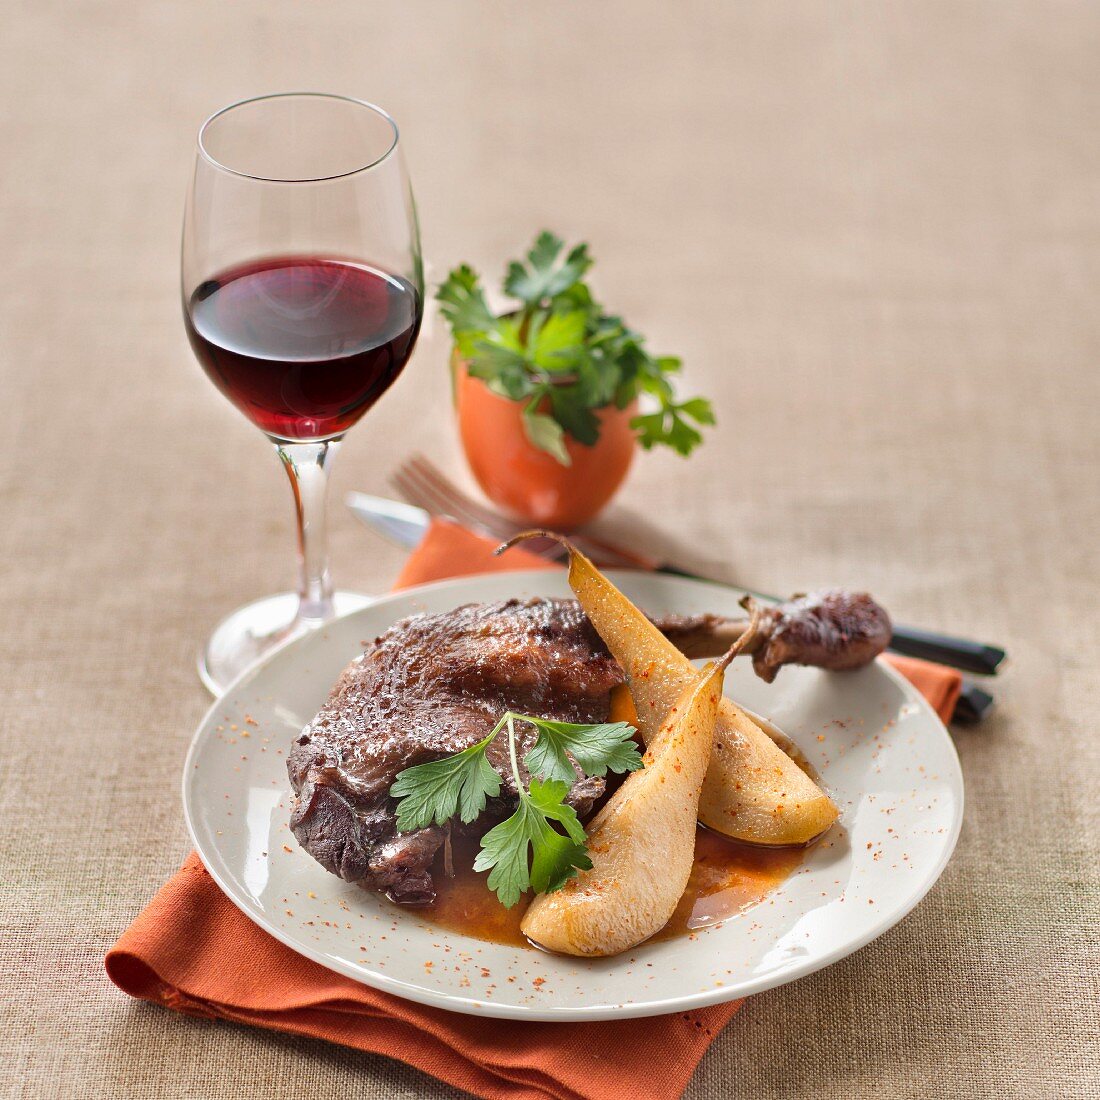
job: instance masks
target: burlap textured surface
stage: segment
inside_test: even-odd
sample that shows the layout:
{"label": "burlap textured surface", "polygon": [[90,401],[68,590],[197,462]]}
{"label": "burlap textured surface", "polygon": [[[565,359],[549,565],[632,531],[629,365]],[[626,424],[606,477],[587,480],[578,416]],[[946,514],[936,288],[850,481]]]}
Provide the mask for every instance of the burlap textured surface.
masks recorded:
{"label": "burlap textured surface", "polygon": [[[202,115],[239,96],[280,88],[325,87],[382,101],[403,124],[433,275],[464,258],[494,273],[541,225],[592,241],[601,293],[664,350],[684,355],[691,387],[715,398],[722,426],[693,460],[646,455],[605,524],[693,567],[775,590],[826,582],[866,585],[902,618],[1003,641],[1013,653],[991,721],[956,736],[968,784],[968,816],[955,860],[927,901],[892,933],[834,968],[750,1001],[708,1053],[687,1092],[688,1098],[1097,1097],[1100,880],[1096,872],[1100,610],[1100,203],[1100,10],[1090,4],[393,4],[200,1],[192,4],[10,3],[5,7],[0,132],[6,162],[0,200],[0,408],[5,419],[0,746],[0,1094],[16,1097],[449,1097],[456,1094],[393,1061],[133,1005],[107,982],[101,955],[187,852],[177,793],[183,751],[206,701],[192,670],[195,648],[220,613],[291,580],[289,496],[269,447],[217,396],[190,356],[180,322],[176,275],[179,223],[194,130]],[[446,340],[434,323],[400,384],[347,440],[334,486],[387,493],[386,474],[414,440],[438,461],[458,465],[445,374]],[[345,586],[384,591],[398,574],[402,555],[334,513],[334,565]]]}

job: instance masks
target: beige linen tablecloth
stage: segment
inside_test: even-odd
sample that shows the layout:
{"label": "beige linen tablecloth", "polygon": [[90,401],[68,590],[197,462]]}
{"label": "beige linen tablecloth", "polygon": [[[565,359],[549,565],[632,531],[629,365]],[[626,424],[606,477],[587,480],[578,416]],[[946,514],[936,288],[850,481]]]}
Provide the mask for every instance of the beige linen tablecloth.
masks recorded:
{"label": "beige linen tablecloth", "polygon": [[[209,110],[253,92],[311,86],[361,95],[387,104],[404,128],[433,276],[465,258],[495,274],[541,225],[592,241],[598,290],[665,351],[684,355],[690,388],[713,396],[722,422],[696,459],[646,455],[605,523],[697,569],[782,591],[826,582],[866,585],[902,618],[1004,642],[1012,652],[993,719],[956,737],[968,783],[967,818],[954,862],[919,911],[858,955],[796,984],[753,998],[705,1057],[688,1097],[1087,1097],[1098,1090],[1097,664],[1100,660],[1100,8],[1084,3],[650,4],[203,3],[9,3],[3,11],[0,380],[4,438],[0,795],[0,1093],[22,1097],[453,1097],[445,1087],[400,1065],[321,1044],[178,1016],[126,1000],[105,978],[101,955],[187,851],[177,791],[183,751],[207,700],[192,671],[196,647],[222,612],[291,581],[290,496],[268,446],[211,388],[186,348],[176,293],[179,222],[195,127]],[[404,379],[347,441],[334,486],[385,492],[387,474],[414,438],[436,459],[454,464],[442,327],[433,321]],[[337,510],[332,527],[340,582],[367,591],[388,588],[402,559]]]}

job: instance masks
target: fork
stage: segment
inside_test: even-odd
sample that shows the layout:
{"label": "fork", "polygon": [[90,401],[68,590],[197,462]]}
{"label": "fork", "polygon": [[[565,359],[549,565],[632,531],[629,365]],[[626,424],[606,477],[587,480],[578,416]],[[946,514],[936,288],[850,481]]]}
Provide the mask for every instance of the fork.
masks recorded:
{"label": "fork", "polygon": [[[415,453],[397,468],[391,479],[393,485],[405,499],[432,514],[446,516],[464,525],[481,531],[503,542],[529,528],[509,520],[465,494],[422,454]],[[573,534],[570,539],[599,564],[610,566],[655,569],[658,563],[623,551],[588,536]],[[532,539],[524,548],[550,560],[561,560],[567,553],[558,542],[548,539]]]}

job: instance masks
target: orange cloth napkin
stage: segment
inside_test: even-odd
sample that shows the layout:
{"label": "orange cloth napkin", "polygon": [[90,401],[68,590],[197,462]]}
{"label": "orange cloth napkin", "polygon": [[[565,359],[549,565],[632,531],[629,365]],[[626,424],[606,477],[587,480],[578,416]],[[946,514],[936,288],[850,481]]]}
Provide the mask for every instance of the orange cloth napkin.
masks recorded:
{"label": "orange cloth napkin", "polygon": [[[336,974],[288,949],[255,925],[224,896],[193,852],[105,957],[110,979],[128,994],[186,1013],[320,1038],[398,1059],[485,1100],[617,1100],[630,1095],[661,1100],[680,1096],[707,1047],[740,1006],[741,1001],[661,1017],[592,1023],[515,1023],[450,1013],[393,997]],[[494,559],[493,544],[452,523],[436,521],[399,576],[398,587],[474,572],[557,567],[521,549]],[[959,691],[959,674],[924,662],[891,658],[948,719]]]}

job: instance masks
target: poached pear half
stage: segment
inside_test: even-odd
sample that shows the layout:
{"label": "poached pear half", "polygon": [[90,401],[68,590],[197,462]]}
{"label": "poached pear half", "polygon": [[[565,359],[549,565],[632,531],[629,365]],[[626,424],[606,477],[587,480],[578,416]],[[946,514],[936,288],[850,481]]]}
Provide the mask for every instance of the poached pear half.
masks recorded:
{"label": "poached pear half", "polygon": [[[719,701],[714,742],[698,806],[699,820],[707,827],[744,842],[774,846],[804,845],[828,829],[839,815],[835,804],[747,713],[725,697]],[[530,533],[559,539],[569,552],[568,582],[591,622],[623,669],[639,717],[638,728],[648,745],[657,735],[668,712],[699,675],[695,667],[604,574],[564,538],[542,531]],[[506,545],[527,537],[525,533]]]}
{"label": "poached pear half", "polygon": [[552,951],[579,956],[609,956],[625,951],[649,938],[668,923],[687,885],[693,862],[699,796],[710,756],[726,658],[705,668],[680,696],[643,755],[644,769],[632,772],[588,825],[588,853],[593,865],[552,893],[537,895],[525,913],[520,929],[532,941]]}

